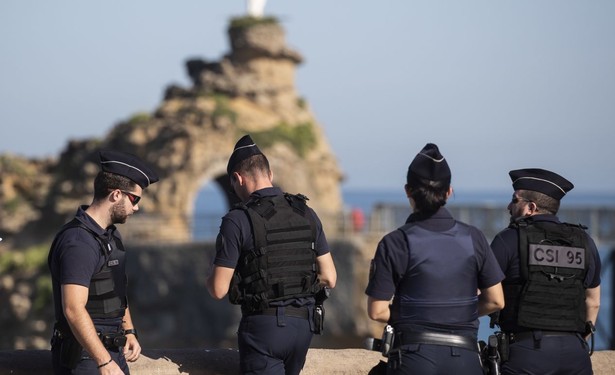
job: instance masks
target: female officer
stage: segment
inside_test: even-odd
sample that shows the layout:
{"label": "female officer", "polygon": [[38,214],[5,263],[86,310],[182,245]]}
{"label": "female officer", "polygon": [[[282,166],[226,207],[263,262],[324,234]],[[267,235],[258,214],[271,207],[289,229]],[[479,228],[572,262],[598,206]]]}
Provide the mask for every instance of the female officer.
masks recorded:
{"label": "female officer", "polygon": [[393,327],[395,333],[392,352],[389,356],[387,374],[482,374],[477,345],[478,317],[500,310],[505,305],[500,281],[504,277],[484,235],[477,228],[455,220],[443,206],[452,193],[450,168],[435,144],[428,143],[416,156],[409,166],[405,190],[413,211],[403,226],[383,237],[378,246],[370,268],[370,277],[366,292],[368,296],[368,315],[373,320],[387,323]]}

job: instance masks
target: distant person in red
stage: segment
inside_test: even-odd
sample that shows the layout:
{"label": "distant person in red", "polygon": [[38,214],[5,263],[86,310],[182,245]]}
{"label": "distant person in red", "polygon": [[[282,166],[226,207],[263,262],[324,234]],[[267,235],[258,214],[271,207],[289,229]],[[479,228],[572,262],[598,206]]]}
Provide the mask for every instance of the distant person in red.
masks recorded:
{"label": "distant person in red", "polygon": [[353,208],[351,212],[351,216],[353,228],[354,232],[359,232],[363,231],[365,223],[365,218],[363,212],[360,208]]}

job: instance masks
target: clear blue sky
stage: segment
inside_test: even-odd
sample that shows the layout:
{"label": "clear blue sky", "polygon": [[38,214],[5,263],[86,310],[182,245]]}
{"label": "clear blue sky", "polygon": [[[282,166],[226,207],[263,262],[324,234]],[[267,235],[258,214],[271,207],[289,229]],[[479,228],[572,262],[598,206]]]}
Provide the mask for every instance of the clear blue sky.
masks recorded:
{"label": "clear blue sky", "polygon": [[[572,181],[579,192],[614,192],[615,177],[615,0],[489,1],[433,1],[269,0],[264,13],[281,18],[289,45],[304,54],[305,62],[297,71],[297,90],[308,100],[347,176],[343,188],[401,188],[409,162],[427,141],[437,143],[453,169],[453,184],[457,190],[510,190],[509,169],[539,167],[555,170]],[[245,0],[207,1],[172,1],[135,0],[119,2],[3,0],[0,4],[0,154],[8,152],[31,157],[58,155],[69,140],[104,136],[117,123],[140,111],[151,111],[160,103],[164,89],[171,84],[190,85],[183,63],[194,56],[216,61],[229,50],[226,32],[229,17],[245,14]]]}

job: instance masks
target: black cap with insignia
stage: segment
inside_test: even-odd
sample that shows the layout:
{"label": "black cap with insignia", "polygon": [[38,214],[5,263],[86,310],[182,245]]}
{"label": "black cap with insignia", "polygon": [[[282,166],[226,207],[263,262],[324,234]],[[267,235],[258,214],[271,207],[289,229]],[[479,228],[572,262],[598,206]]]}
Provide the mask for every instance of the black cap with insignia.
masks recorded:
{"label": "black cap with insignia", "polygon": [[424,179],[435,181],[446,181],[450,182],[451,176],[451,172],[447,162],[440,152],[437,145],[429,142],[415,157],[409,166],[407,178],[409,181],[412,174]]}
{"label": "black cap with insignia", "polygon": [[136,156],[128,153],[112,150],[101,150],[99,154],[102,171],[120,175],[128,178],[137,184],[143,189],[156,182],[159,181],[158,175],[140,159]]}
{"label": "black cap with insignia", "polygon": [[227,173],[230,177],[237,165],[242,161],[254,155],[263,154],[258,147],[249,135],[245,135],[237,142],[227,164]]}
{"label": "black cap with insignia", "polygon": [[527,190],[539,192],[558,200],[564,197],[566,193],[574,188],[574,185],[569,181],[563,177],[553,172],[547,170],[536,168],[530,168],[526,169],[511,170],[509,173],[514,190]]}

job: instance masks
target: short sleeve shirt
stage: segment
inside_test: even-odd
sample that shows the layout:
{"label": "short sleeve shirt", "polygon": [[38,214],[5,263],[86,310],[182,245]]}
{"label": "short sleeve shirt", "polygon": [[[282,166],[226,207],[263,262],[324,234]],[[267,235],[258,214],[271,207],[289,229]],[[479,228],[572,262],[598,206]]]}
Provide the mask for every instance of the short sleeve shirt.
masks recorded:
{"label": "short sleeve shirt", "polygon": [[[81,228],[70,228],[60,233],[54,241],[50,250],[49,266],[52,278],[52,283],[56,320],[63,320],[61,293],[61,286],[67,284],[74,284],[89,287],[93,275],[97,273],[103,266],[105,259],[102,253],[100,244],[88,230]],[[113,225],[106,229],[101,228],[85,211],[88,206],[81,206],[77,211],[75,217],[87,228],[104,237],[121,239],[119,232]]]}

